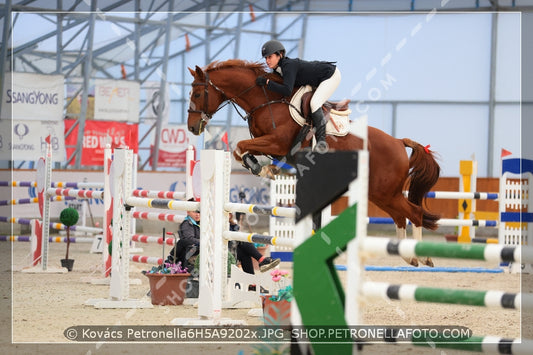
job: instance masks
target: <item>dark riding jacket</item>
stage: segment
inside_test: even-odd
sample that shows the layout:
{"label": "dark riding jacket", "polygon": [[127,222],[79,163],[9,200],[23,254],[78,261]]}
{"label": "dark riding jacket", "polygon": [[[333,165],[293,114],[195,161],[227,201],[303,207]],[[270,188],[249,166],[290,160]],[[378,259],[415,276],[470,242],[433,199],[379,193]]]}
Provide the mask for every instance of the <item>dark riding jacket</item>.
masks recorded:
{"label": "dark riding jacket", "polygon": [[179,239],[175,245],[171,250],[167,258],[166,262],[172,263],[176,263],[181,262],[182,266],[189,268],[189,271],[192,271],[192,267],[188,264],[188,260],[186,260],[186,255],[189,250],[192,246],[196,246],[198,250],[200,239],[200,228],[199,224],[193,221],[188,215],[180,225],[178,231]]}
{"label": "dark riding jacket", "polygon": [[267,88],[284,96],[290,96],[294,88],[306,85],[310,85],[315,88],[319,86],[321,82],[331,77],[336,69],[334,62],[316,61],[307,61],[296,58],[294,59],[286,57],[282,57],[279,62],[278,66],[274,72],[283,77],[283,83],[278,83],[272,80],[268,81]]}
{"label": "dark riding jacket", "polygon": [[200,241],[200,228],[199,223],[197,223],[187,216],[184,220],[180,225],[179,229],[179,233],[180,239],[184,240],[188,242],[198,244]]}

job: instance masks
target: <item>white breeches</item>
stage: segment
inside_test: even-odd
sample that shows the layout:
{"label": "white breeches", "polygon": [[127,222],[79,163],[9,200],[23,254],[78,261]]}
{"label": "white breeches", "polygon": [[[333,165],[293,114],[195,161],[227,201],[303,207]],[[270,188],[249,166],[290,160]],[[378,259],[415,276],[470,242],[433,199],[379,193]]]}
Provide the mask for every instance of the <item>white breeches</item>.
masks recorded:
{"label": "white breeches", "polygon": [[341,80],[341,74],[338,68],[336,68],[332,76],[320,83],[315,92],[310,102],[311,112],[314,112],[319,109],[323,105],[326,100],[328,100],[337,88]]}

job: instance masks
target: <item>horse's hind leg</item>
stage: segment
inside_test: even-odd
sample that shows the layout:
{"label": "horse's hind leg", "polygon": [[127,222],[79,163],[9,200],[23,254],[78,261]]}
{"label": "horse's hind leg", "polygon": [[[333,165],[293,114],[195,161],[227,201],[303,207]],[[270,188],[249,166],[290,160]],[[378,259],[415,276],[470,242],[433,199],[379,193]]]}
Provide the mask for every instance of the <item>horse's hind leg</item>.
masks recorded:
{"label": "horse's hind leg", "polygon": [[[398,239],[399,240],[406,239],[407,237],[406,231],[405,227],[398,227],[398,224],[396,227],[396,235]],[[407,263],[411,265],[416,267],[419,265],[418,260],[416,257],[406,258],[408,257],[402,257]]]}
{"label": "horse's hind leg", "polygon": [[[422,239],[422,228],[420,225],[419,227],[413,226],[413,238],[418,241],[421,241]],[[434,265],[431,258],[430,257],[426,257],[424,258],[420,258],[420,261],[424,264],[428,266],[433,267]]]}
{"label": "horse's hind leg", "polygon": [[[407,223],[405,219],[409,218],[413,224],[413,237],[418,240],[421,240],[422,236],[421,227],[414,227],[417,225],[422,226],[422,212],[421,208],[411,203],[400,194],[398,194],[394,197],[392,197],[384,204],[382,203],[377,205],[391,216],[396,226],[396,235],[399,240],[407,238],[406,227]],[[418,266],[419,262],[417,257],[411,257],[409,258],[403,258],[407,263],[414,266]],[[427,260],[421,260],[422,263],[426,264]],[[431,264],[431,259],[428,260]]]}

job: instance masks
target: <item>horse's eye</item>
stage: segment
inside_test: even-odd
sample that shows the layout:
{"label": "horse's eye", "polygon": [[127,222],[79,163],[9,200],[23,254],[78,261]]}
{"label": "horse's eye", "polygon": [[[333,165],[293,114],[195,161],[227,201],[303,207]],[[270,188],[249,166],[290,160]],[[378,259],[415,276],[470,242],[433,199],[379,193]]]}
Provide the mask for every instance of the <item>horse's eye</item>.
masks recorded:
{"label": "horse's eye", "polygon": [[199,98],[201,96],[200,93],[198,93],[194,94],[195,99],[196,98]]}

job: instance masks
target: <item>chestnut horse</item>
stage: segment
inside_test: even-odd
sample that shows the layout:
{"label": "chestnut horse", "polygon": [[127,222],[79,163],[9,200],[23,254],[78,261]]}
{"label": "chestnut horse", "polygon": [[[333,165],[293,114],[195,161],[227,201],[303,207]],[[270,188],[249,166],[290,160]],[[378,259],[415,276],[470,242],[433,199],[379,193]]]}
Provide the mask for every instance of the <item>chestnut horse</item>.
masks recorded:
{"label": "chestnut horse", "polygon": [[[282,158],[289,154],[301,128],[289,115],[289,102],[278,94],[256,85],[255,81],[258,76],[265,76],[272,80],[281,80],[277,74],[267,73],[264,64],[233,59],[221,62],[213,62],[203,69],[197,66],[194,70],[188,68],[194,78],[190,95],[190,104],[188,112],[188,128],[195,135],[201,134],[212,116],[222,107],[224,102],[238,106],[245,112],[252,138],[240,141],[233,153],[235,158],[256,175],[269,176],[275,172],[271,166],[261,167],[254,156],[261,155]],[[439,177],[440,169],[432,152],[418,143],[406,138],[396,139],[378,129],[368,126],[369,174],[368,199],[391,216],[396,226],[398,238],[406,238],[406,217],[414,224],[413,232],[415,239],[421,239],[421,227],[433,230],[437,228],[438,215],[429,212],[422,205],[425,195],[433,186]],[[359,150],[363,148],[363,141],[359,137],[349,134],[343,137],[327,136],[326,140],[331,150]],[[309,134],[301,144],[301,148],[310,146]],[[419,265],[417,259],[405,260],[415,266]],[[403,190],[408,184],[408,198],[404,197]],[[423,263],[432,266],[432,262],[428,257]],[[411,148],[411,155],[408,157],[405,147]]]}

